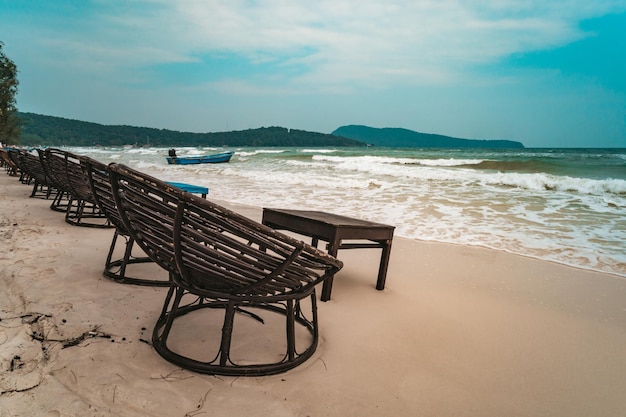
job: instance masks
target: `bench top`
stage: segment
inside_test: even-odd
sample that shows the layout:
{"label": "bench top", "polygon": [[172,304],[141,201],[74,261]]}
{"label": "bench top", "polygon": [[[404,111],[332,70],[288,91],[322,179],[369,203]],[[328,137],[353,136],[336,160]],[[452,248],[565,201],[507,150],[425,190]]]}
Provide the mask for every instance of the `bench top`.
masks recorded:
{"label": "bench top", "polygon": [[360,227],[371,228],[394,229],[396,228],[393,226],[369,221],[321,211],[297,210],[263,208],[265,216],[277,214],[281,217],[293,217],[327,224],[336,227]]}
{"label": "bench top", "polygon": [[171,185],[190,193],[202,194],[203,196],[208,194],[209,190],[207,187],[204,187],[185,183],[177,182],[169,182],[168,180],[167,184]]}
{"label": "bench top", "polygon": [[320,211],[295,210],[264,208],[262,223],[275,228],[284,229],[299,233],[320,238],[327,241],[335,241],[339,242],[343,239],[355,239],[384,240],[392,239],[395,227],[393,226],[349,217]]}

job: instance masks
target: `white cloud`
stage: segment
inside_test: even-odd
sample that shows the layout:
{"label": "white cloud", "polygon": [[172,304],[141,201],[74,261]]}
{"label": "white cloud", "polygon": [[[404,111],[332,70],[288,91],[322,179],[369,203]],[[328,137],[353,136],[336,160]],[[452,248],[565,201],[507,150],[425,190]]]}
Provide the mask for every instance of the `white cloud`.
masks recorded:
{"label": "white cloud", "polygon": [[[226,52],[242,55],[254,62],[262,59],[296,63],[309,69],[300,81],[330,84],[350,81],[382,83],[412,82],[435,83],[445,82],[457,77],[460,69],[468,65],[488,63],[513,53],[559,46],[586,36],[577,28],[580,20],[624,9],[623,1],[590,2],[577,0],[547,1],[477,1],[467,2],[459,0],[427,1],[360,1],[324,0],[313,2],[297,2],[285,0],[255,1],[145,0],[147,7],[158,3],[161,14],[153,23],[161,32],[160,39],[168,39],[162,47],[178,47],[180,52],[191,54],[208,54]],[[308,56],[301,57],[301,50],[311,51]]]}
{"label": "white cloud", "polygon": [[38,34],[49,50],[49,60],[56,59],[63,65],[87,66],[96,74],[117,74],[127,77],[153,65],[192,62],[207,56],[227,54],[243,57],[254,65],[273,63],[300,70],[274,74],[277,80],[299,86],[331,87],[342,85],[367,85],[373,87],[405,84],[426,85],[460,82],[468,67],[493,62],[514,53],[560,46],[584,37],[578,26],[580,20],[626,9],[623,0],[607,0],[590,2],[586,0],[420,0],[375,1],[371,0],[321,0],[309,2],[288,0],[103,0],[95,3],[94,9],[67,18],[67,25]]}

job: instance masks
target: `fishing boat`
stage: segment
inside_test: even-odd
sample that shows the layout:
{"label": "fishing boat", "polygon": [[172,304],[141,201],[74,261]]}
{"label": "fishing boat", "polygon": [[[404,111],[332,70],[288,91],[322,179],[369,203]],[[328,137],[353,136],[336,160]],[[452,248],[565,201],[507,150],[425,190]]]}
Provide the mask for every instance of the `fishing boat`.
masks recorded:
{"label": "fishing boat", "polygon": [[229,151],[213,154],[197,156],[180,157],[176,156],[175,150],[170,150],[169,154],[166,158],[168,164],[179,165],[195,164],[218,163],[222,163],[229,162],[234,153],[233,151]]}

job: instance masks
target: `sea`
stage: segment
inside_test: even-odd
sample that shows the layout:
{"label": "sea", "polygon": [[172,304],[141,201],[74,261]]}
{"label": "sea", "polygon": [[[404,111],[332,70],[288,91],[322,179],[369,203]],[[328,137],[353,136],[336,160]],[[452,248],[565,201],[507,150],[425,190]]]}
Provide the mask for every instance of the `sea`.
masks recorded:
{"label": "sea", "polygon": [[179,157],[233,150],[235,154],[229,163],[194,165],[166,165],[167,147],[122,147],[69,147],[64,149],[105,162],[122,163],[166,181],[184,182],[209,188],[208,198],[252,206],[326,211],[396,226],[395,235],[410,239],[484,247],[590,270],[599,271],[626,279],[626,149],[420,149],[374,147],[282,148],[218,148],[210,147],[176,148]]}

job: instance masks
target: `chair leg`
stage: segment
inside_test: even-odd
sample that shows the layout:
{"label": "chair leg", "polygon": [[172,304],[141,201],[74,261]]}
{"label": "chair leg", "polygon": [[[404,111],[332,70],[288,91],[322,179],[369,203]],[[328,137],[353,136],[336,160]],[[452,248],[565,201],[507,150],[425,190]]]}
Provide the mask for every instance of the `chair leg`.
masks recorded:
{"label": "chair leg", "polygon": [[220,348],[220,366],[226,366],[230,361],[230,349],[232,338],[232,334],[234,323],[235,310],[235,305],[233,301],[229,301],[227,305],[224,319],[224,323],[222,329],[222,334]]}
{"label": "chair leg", "polygon": [[[169,290],[165,302],[161,317],[158,321],[164,320],[165,325],[161,334],[159,337],[162,341],[164,348],[167,344],[167,340],[173,323],[177,315],[178,308],[181,300],[184,294],[184,290],[177,286],[172,285]],[[170,307],[168,313],[168,305]]]}
{"label": "chair leg", "polygon": [[73,224],[74,224],[74,221],[70,221],[70,217],[71,218],[75,216],[73,213],[74,208],[74,203],[76,202],[80,203],[80,201],[75,199],[71,196],[70,195],[69,199],[65,212],[65,219],[66,223]]}
{"label": "chair leg", "polygon": [[108,228],[112,227],[108,219],[104,214],[100,212],[94,204],[88,201],[71,197],[67,208],[65,220],[69,224],[76,226],[99,228]]}
{"label": "chair leg", "polygon": [[[159,287],[165,287],[170,285],[170,281],[165,279],[155,279],[127,276],[127,267],[132,264],[147,263],[153,262],[148,256],[138,257],[133,257],[132,252],[134,245],[134,239],[124,233],[120,233],[116,228],[105,263],[105,268],[102,275],[118,283]],[[123,257],[113,261],[113,257],[120,235],[124,240],[125,244]]]}
{"label": "chair leg", "polygon": [[[112,240],[108,254],[105,263],[105,274],[106,276],[106,271],[108,271],[111,266],[111,262],[113,254],[117,241],[119,234],[118,230],[116,229],[114,234]],[[125,250],[128,251],[128,249]]]}
{"label": "chair leg", "polygon": [[68,198],[67,193],[61,190],[57,190],[54,198],[50,206],[51,210],[62,212],[66,212],[67,210],[67,205],[69,201]]}
{"label": "chair leg", "polygon": [[[286,300],[270,302],[244,302],[240,300],[214,299],[200,296],[182,289],[174,282],[167,295],[163,309],[153,331],[153,346],[159,355],[170,362],[187,369],[197,372],[217,375],[248,376],[270,375],[284,372],[297,366],[312,356],[318,346],[318,323],[315,291]],[[268,363],[263,360],[257,362],[254,350],[247,352],[245,361],[249,364],[243,364],[231,357],[231,351],[234,335],[235,315],[240,312],[265,325],[264,318],[250,310],[261,309],[271,315],[277,314],[287,321],[283,324],[286,334],[286,349],[283,344],[276,353],[279,354],[280,360]],[[219,332],[219,346],[215,346],[215,356],[210,360],[198,360],[172,350],[168,347],[168,338],[177,318],[193,312],[206,312],[217,309],[222,310],[224,315],[221,332]],[[308,318],[303,314],[301,300],[310,296],[312,311]],[[197,296],[196,300],[191,303],[180,305],[184,294]],[[301,333],[300,328],[308,331],[309,339],[298,337]],[[307,343],[300,353],[297,348],[297,341]],[[192,338],[189,343],[197,343]],[[281,345],[280,340],[276,347]]]}
{"label": "chair leg", "polygon": [[314,290],[311,296],[312,312],[312,325],[313,337],[316,342],[319,338],[318,316],[317,307],[317,298]]}
{"label": "chair leg", "polygon": [[286,325],[287,347],[287,356],[289,361],[293,361],[296,355],[295,330],[295,319],[294,300],[286,300]]}
{"label": "chair leg", "polygon": [[34,183],[30,197],[35,197],[37,194],[41,186],[35,179]]}

